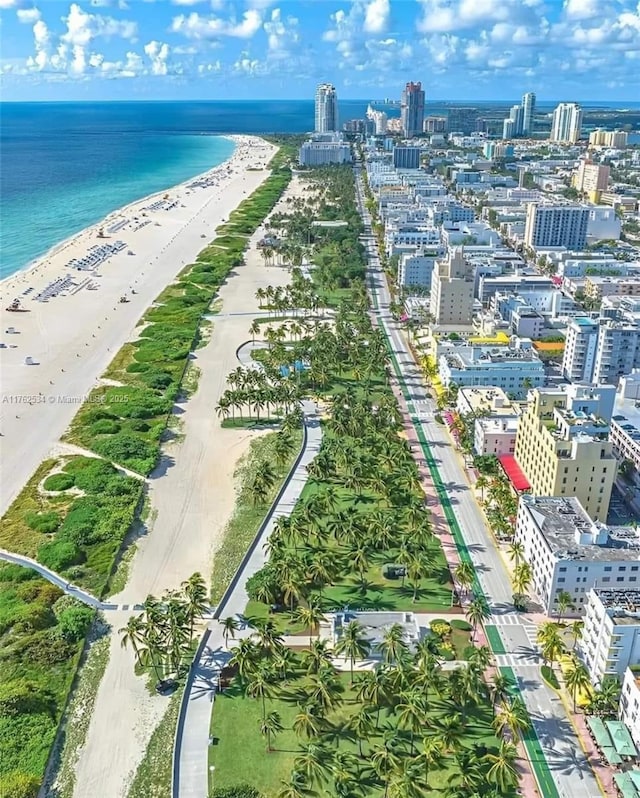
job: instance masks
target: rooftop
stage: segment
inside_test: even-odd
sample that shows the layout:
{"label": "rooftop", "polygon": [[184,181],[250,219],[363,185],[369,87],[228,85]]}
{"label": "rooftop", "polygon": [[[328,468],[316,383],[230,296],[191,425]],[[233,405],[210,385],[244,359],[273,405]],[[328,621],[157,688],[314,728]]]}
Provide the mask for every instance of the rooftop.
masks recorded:
{"label": "rooftop", "polygon": [[608,561],[640,561],[640,539],[634,529],[627,527],[606,527],[602,523],[592,521],[576,497],[538,497],[530,495],[523,495],[520,500],[522,508],[527,508],[550,549],[559,560]]}
{"label": "rooftop", "polygon": [[358,621],[363,628],[362,634],[374,648],[383,640],[386,631],[394,624],[403,626],[405,643],[412,644],[419,640],[419,628],[413,612],[369,611],[353,611],[347,610],[332,615],[332,622],[335,641],[339,640],[342,634],[342,628],[352,621]]}
{"label": "rooftop", "polygon": [[457,408],[462,413],[481,413],[486,412],[493,416],[515,416],[519,411],[511,402],[506,394],[501,388],[493,386],[478,386],[474,387],[461,387],[458,393]]}
{"label": "rooftop", "polygon": [[610,616],[615,624],[626,625],[640,625],[640,589],[608,589],[594,588],[593,591]]}

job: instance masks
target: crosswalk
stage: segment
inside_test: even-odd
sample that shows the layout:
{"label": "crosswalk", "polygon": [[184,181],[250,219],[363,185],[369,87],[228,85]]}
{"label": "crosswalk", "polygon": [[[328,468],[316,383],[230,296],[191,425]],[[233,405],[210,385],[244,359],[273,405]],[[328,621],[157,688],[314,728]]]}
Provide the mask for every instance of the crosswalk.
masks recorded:
{"label": "crosswalk", "polygon": [[536,640],[537,628],[535,624],[531,623],[512,613],[501,614],[492,615],[490,622],[499,628],[502,627],[518,628],[525,634],[527,642],[527,646],[518,651],[512,651],[512,653],[496,655],[496,663],[502,667],[520,667],[528,665],[540,665],[540,657]]}

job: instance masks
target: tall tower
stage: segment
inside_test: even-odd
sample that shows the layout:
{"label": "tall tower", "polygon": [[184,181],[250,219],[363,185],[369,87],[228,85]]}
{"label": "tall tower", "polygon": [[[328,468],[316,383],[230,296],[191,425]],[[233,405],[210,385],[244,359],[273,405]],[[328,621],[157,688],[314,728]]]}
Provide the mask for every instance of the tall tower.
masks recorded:
{"label": "tall tower", "polygon": [[536,95],[532,92],[528,92],[523,95],[522,100],[522,135],[526,137],[531,136],[533,129],[533,119],[535,111],[536,99]]}
{"label": "tall tower", "polygon": [[581,134],[582,116],[582,108],[576,103],[560,103],[553,112],[552,126],[550,140],[559,142],[576,143],[579,139]]}
{"label": "tall tower", "polygon": [[425,97],[425,93],[422,89],[421,82],[414,83],[409,81],[406,85],[402,93],[401,104],[401,121],[405,137],[410,138],[423,132]]}
{"label": "tall tower", "polygon": [[317,86],[315,97],[315,132],[320,133],[326,133],[338,130],[338,119],[337,96],[335,87],[330,84],[324,83]]}

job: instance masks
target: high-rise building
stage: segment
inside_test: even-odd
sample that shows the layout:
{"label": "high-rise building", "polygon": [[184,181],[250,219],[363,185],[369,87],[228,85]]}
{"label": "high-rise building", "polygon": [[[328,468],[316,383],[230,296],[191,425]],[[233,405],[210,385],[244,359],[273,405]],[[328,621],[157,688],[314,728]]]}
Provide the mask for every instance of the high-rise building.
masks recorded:
{"label": "high-rise building", "polygon": [[338,119],[337,96],[335,86],[324,83],[317,86],[315,98],[315,132],[320,133],[326,133],[338,130]]}
{"label": "high-rise building", "polygon": [[457,107],[449,109],[448,113],[447,130],[449,133],[456,132],[468,135],[475,132],[476,123],[479,116],[479,112],[477,108],[469,107]]}
{"label": "high-rise building", "polygon": [[632,322],[625,322],[608,319],[594,320],[582,317],[578,317],[570,322],[567,329],[566,345],[562,363],[563,373],[568,379],[617,386],[620,378],[625,375],[631,374],[634,369],[640,368],[640,326]]}
{"label": "high-rise building", "polygon": [[626,577],[626,571],[633,572],[635,579],[631,575],[630,582],[635,582],[640,574],[640,565],[637,561],[619,569],[621,573],[609,578],[610,586],[600,586],[601,579],[589,592],[584,619],[584,627],[580,642],[580,654],[588,669],[593,684],[599,685],[605,676],[622,679],[627,667],[640,664],[640,589],[629,585],[621,586],[617,580],[619,575]]}
{"label": "high-rise building", "polygon": [[465,258],[462,247],[458,247],[453,250],[445,260],[436,262],[432,280],[431,290],[430,311],[436,324],[441,325],[468,326],[472,324],[474,283],[473,276],[473,268]]}
{"label": "high-rise building", "polygon": [[424,118],[425,93],[422,89],[421,82],[414,83],[409,81],[406,85],[402,93],[401,104],[401,122],[404,135],[409,138],[419,135],[423,132]]}
{"label": "high-rise building", "polygon": [[602,129],[596,129],[589,136],[589,144],[593,146],[604,146],[619,149],[623,149],[627,147],[628,139],[628,134],[624,131],[606,131]]}
{"label": "high-rise building", "polygon": [[599,326],[597,321],[586,317],[576,317],[570,321],[568,325],[562,363],[562,371],[565,377],[571,382],[591,382],[594,368],[598,338]]}
{"label": "high-rise building", "polygon": [[582,122],[582,110],[579,104],[575,103],[560,103],[553,112],[552,125],[550,139],[552,141],[568,143],[575,143],[580,139]]}
{"label": "high-rise building", "polygon": [[513,121],[513,128],[515,136],[521,136],[523,128],[523,109],[521,105],[515,105],[511,107],[510,112],[509,118]]}
{"label": "high-rise building", "polygon": [[610,166],[603,164],[597,164],[587,160],[582,160],[573,176],[573,185],[577,191],[587,193],[597,192],[606,190],[608,186],[610,174]]}
{"label": "high-rise building", "polygon": [[566,205],[546,205],[531,203],[527,204],[524,241],[527,246],[533,248],[556,247],[565,247],[572,250],[582,250],[586,246],[587,238],[587,228],[589,217],[589,210],[588,206]]}
{"label": "high-rise building", "polygon": [[530,485],[533,494],[539,496],[559,496],[576,497],[592,519],[606,521],[611,493],[618,464],[609,441],[609,422],[601,416],[609,414],[616,390],[610,386],[589,387],[580,385],[564,386],[564,388],[538,388],[531,391],[531,399],[526,411],[520,417],[515,449],[515,459]]}
{"label": "high-rise building", "polygon": [[522,127],[521,134],[526,137],[530,137],[533,131],[533,120],[535,112],[536,100],[536,95],[532,92],[528,92],[523,95],[522,100]]}
{"label": "high-rise building", "polygon": [[393,166],[397,169],[420,169],[420,157],[421,151],[420,147],[398,146],[394,146],[392,153],[393,161]]}
{"label": "high-rise building", "polygon": [[503,123],[503,127],[502,138],[505,140],[509,140],[515,138],[516,134],[515,121],[510,117],[505,119]]}

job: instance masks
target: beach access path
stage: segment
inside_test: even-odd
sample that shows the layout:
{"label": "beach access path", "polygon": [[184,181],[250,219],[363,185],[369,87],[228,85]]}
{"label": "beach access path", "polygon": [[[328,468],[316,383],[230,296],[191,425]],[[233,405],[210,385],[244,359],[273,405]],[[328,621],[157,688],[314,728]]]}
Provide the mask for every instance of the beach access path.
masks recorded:
{"label": "beach access path", "polygon": [[[162,193],[179,202],[169,210],[142,210],[152,202],[148,197],[112,215],[132,219],[146,213],[150,223],[135,231],[133,222],[104,240],[97,236],[102,223],[86,229],[41,260],[34,268],[11,276],[0,283],[0,340],[7,348],[0,349],[1,388],[0,399],[0,515],[4,514],[25,483],[64,433],[82,403],[122,345],[136,336],[136,323],[159,294],[214,236],[214,230],[244,198],[265,180],[269,172],[264,168],[277,148],[257,137],[237,136],[234,156],[211,172],[218,185],[189,189],[188,182]],[[77,272],[66,265],[72,257],[82,257],[91,246],[117,239],[126,241],[127,247],[98,268],[91,278],[99,288],[61,295],[42,302],[29,298],[57,278],[72,275],[79,283],[87,277],[86,272]],[[10,314],[5,308],[17,297],[28,312]],[[37,365],[25,365],[25,357],[32,357]],[[6,334],[8,327],[15,327],[15,333]],[[29,287],[35,289],[28,295],[22,294]],[[122,295],[129,301],[120,304]]]}
{"label": "beach access path", "polygon": [[[161,461],[149,478],[150,530],[139,541],[125,589],[109,600],[121,606],[142,602],[149,593],[159,596],[164,590],[178,588],[181,582],[198,570],[208,581],[212,560],[221,541],[224,529],[234,510],[236,495],[234,473],[238,462],[259,433],[246,430],[222,428],[214,407],[227,386],[226,377],[238,364],[236,350],[247,341],[252,318],[261,314],[255,294],[259,287],[286,285],[290,279],[287,270],[279,266],[266,267],[256,244],[265,235],[263,226],[252,236],[244,264],[233,271],[219,292],[222,312],[219,319],[213,314],[211,336],[207,344],[193,353],[193,363],[201,371],[196,394],[175,408],[180,421],[180,438],[164,446]],[[151,735],[167,708],[169,699],[149,694],[145,679],[135,675],[133,652],[122,648],[117,630],[125,624],[130,614],[111,611],[107,617],[112,629],[109,662],[99,686],[85,743],[77,763],[75,798],[97,795],[113,798],[125,798],[135,771],[142,758]],[[295,177],[274,212],[285,210],[286,197],[297,196],[301,189]]]}

